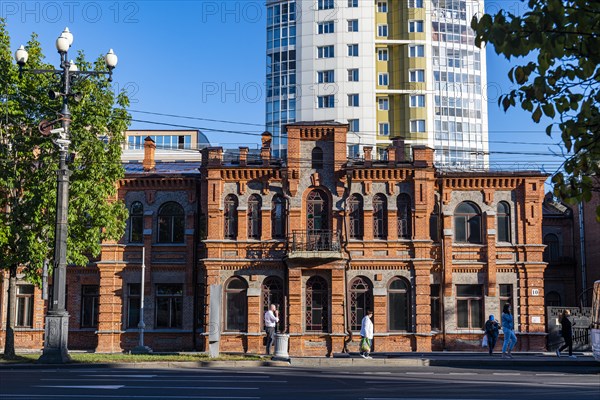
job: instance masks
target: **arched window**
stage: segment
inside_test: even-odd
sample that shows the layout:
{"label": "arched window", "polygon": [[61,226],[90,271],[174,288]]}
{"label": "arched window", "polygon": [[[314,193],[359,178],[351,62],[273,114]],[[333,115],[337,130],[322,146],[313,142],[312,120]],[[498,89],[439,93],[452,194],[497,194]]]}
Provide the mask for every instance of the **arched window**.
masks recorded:
{"label": "arched window", "polygon": [[168,202],[161,206],[158,212],[158,243],[184,243],[185,219],[184,210],[177,202]]}
{"label": "arched window", "polygon": [[309,193],[307,200],[307,230],[310,232],[317,232],[327,230],[329,227],[329,216],[328,212],[329,208],[327,197],[321,190],[314,190]]}
{"label": "arched window", "polygon": [[131,204],[129,216],[130,221],[130,230],[129,243],[143,243],[143,212],[144,214],[143,206],[141,202],[136,201]]}
{"label": "arched window", "polygon": [[411,327],[410,285],[404,278],[394,277],[388,287],[388,312],[389,318],[388,323],[390,331],[409,331]]}
{"label": "arched window", "polygon": [[261,210],[262,202],[261,198],[257,195],[253,195],[248,199],[247,216],[248,230],[247,234],[249,239],[253,239],[258,240],[261,238],[262,224],[262,214]]}
{"label": "arched window", "polygon": [[285,201],[282,196],[277,195],[273,197],[271,211],[272,235],[273,238],[279,238],[277,239],[285,238],[286,234],[286,218]]}
{"label": "arched window", "polygon": [[431,240],[435,242],[439,242],[440,238],[439,225],[439,205],[436,200],[433,211],[430,216],[430,236]]}
{"label": "arched window", "polygon": [[458,243],[473,243],[477,244],[482,243],[482,222],[481,213],[478,207],[474,204],[470,202],[464,202],[459,204],[454,213],[455,237],[455,241]]}
{"label": "arched window", "polygon": [[264,324],[264,319],[262,317],[269,308],[271,304],[275,304],[279,312],[279,320],[278,327],[281,329],[284,325],[284,314],[285,310],[283,280],[278,277],[271,276],[264,279],[262,286],[262,306],[261,324]]}
{"label": "arched window", "polygon": [[364,225],[363,212],[363,197],[357,194],[353,194],[348,201],[349,229],[349,235],[351,239],[359,239],[359,240],[363,238]]}
{"label": "arched window", "polygon": [[306,308],[306,331],[312,331],[327,332],[329,328],[329,296],[328,285],[324,278],[318,276],[314,276],[309,278],[306,284],[306,300],[305,304]]}
{"label": "arched window", "polygon": [[366,277],[357,277],[350,282],[350,287],[349,291],[350,297],[349,305],[350,323],[352,331],[360,331],[362,319],[366,314],[366,310],[373,310],[373,301],[372,284]]}
{"label": "arched window", "polygon": [[375,239],[387,239],[387,200],[385,196],[381,194],[378,194],[374,196],[372,204],[373,206],[373,235]]}
{"label": "arched window", "polygon": [[397,199],[397,207],[398,229],[398,237],[404,239],[410,239],[412,235],[412,227],[411,204],[411,198],[406,194],[400,194]]}
{"label": "arched window", "polygon": [[225,292],[226,299],[225,303],[226,321],[225,329],[228,331],[245,331],[247,324],[247,285],[245,281],[238,277],[232,277],[227,284]]}
{"label": "arched window", "polygon": [[561,297],[559,293],[555,291],[551,291],[546,294],[546,306],[549,307],[558,307],[562,306]]}
{"label": "arched window", "polygon": [[315,169],[322,169],[323,167],[323,150],[319,147],[314,147],[312,151],[312,168]]}
{"label": "arched window", "polygon": [[238,201],[235,195],[230,194],[225,198],[224,207],[224,235],[225,239],[231,239],[235,240],[237,238],[238,220],[237,211],[238,205]]}
{"label": "arched window", "polygon": [[558,261],[561,254],[560,253],[559,239],[557,235],[551,233],[544,236],[543,242],[546,246],[544,253],[544,261],[549,262],[554,262]]}
{"label": "arched window", "polygon": [[511,242],[511,229],[510,208],[509,204],[505,202],[499,202],[497,208],[497,242]]}

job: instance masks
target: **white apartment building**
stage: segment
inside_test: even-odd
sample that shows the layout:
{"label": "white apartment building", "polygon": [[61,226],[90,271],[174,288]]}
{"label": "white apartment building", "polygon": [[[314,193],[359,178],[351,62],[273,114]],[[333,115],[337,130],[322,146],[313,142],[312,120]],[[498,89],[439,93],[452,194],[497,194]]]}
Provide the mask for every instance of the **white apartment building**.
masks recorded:
{"label": "white apartment building", "polygon": [[483,11],[483,0],[267,0],[267,80],[266,129],[274,134],[274,149],[284,157],[286,145],[284,125],[295,121],[333,121],[349,123],[350,128],[348,152],[350,156],[361,155],[363,146],[373,146],[381,158],[392,137],[400,137],[409,145],[424,144],[435,148],[436,165],[453,168],[485,168],[488,164],[488,147],[485,51],[474,46],[474,35],[470,27],[472,16]]}

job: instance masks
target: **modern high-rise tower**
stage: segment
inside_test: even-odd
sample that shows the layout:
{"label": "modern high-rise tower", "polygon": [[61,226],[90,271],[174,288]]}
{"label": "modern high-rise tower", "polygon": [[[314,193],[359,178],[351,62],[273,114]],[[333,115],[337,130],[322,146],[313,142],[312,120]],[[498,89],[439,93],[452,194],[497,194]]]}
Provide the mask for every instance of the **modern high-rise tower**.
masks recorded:
{"label": "modern high-rise tower", "polygon": [[333,120],[350,124],[348,155],[361,154],[363,146],[372,146],[377,149],[376,156],[383,157],[392,137],[401,137],[408,145],[424,144],[434,148],[437,166],[460,168],[486,168],[488,163],[488,148],[485,51],[475,47],[470,22],[473,15],[483,11],[483,0],[267,0],[267,81],[266,128],[274,134],[274,148],[285,156],[286,140],[283,126],[289,122]]}

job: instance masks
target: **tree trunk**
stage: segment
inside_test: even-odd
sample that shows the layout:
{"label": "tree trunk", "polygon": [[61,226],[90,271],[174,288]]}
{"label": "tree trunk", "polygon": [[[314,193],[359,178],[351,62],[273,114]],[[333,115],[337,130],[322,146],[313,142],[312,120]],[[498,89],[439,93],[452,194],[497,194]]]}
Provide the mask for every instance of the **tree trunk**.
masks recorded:
{"label": "tree trunk", "polygon": [[16,297],[16,283],[17,265],[11,265],[9,269],[9,288],[7,298],[7,310],[6,331],[5,338],[4,359],[15,359],[16,357],[15,351],[14,336],[15,315],[16,307],[15,303]]}

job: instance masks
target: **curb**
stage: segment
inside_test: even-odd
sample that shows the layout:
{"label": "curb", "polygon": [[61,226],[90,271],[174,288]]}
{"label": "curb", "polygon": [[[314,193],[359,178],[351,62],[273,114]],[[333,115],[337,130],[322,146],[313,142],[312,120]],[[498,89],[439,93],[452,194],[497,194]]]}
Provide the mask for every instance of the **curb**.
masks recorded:
{"label": "curb", "polygon": [[243,368],[272,367],[289,367],[291,363],[283,361],[202,361],[198,362],[182,361],[162,362],[119,363],[103,363],[99,364],[87,363],[47,364],[30,363],[0,364],[0,370],[5,369],[69,369],[74,368],[78,369],[93,368],[105,368],[126,369],[130,368],[145,369],[199,368]]}

